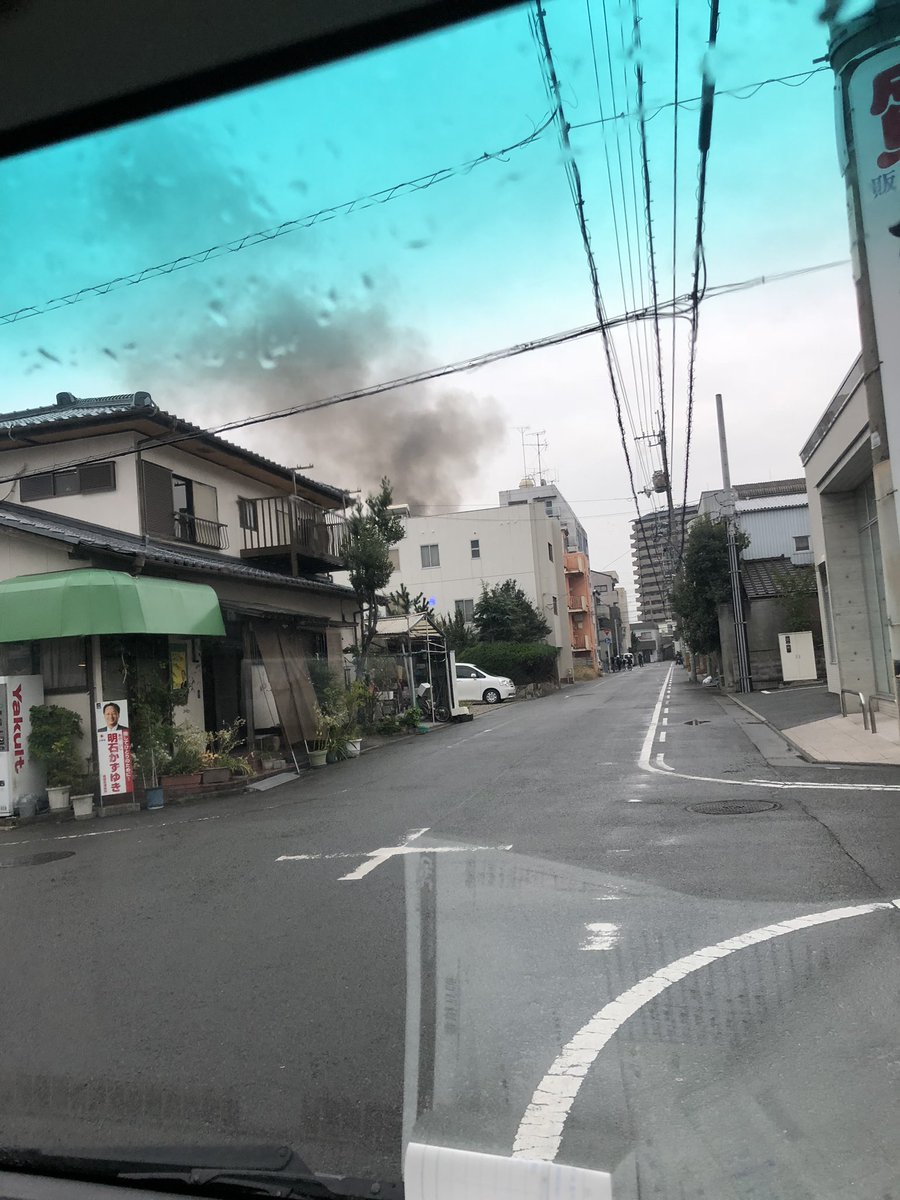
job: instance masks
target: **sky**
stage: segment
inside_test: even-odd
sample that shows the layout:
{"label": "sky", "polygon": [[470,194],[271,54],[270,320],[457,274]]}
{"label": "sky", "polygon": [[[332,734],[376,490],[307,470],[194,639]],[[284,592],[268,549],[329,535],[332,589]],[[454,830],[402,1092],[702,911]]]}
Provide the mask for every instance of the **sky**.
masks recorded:
{"label": "sky", "polygon": [[[34,307],[38,313],[0,326],[0,411],[53,403],[58,390],[88,397],[147,389],[161,408],[206,426],[304,403],[585,325],[596,319],[590,276],[530,17],[527,5],[433,35],[0,164],[0,193],[6,237],[0,315]],[[717,80],[703,240],[710,287],[834,263],[843,264],[704,300],[700,308],[688,496],[721,484],[714,396],[724,395],[733,481],[745,482],[801,475],[799,451],[859,349],[844,192],[835,149],[833,79],[820,62],[827,43],[818,0],[723,0],[716,54],[707,56],[708,4],[680,0],[678,95],[697,98],[705,61]],[[445,510],[491,504],[523,475],[522,431],[547,443],[542,465],[577,510],[590,538],[592,566],[617,570],[633,598],[629,538],[635,510],[601,337],[593,336],[424,384],[230,433],[231,438],[322,480],[363,491],[389,475],[398,501]],[[606,314],[612,316],[649,305],[654,277],[660,302],[690,291],[696,215],[698,103],[675,106],[675,0],[639,0],[640,50],[634,44],[634,0],[547,0],[546,26],[574,157],[583,181],[584,209]],[[688,322],[659,321],[660,373],[653,321],[624,326],[612,333],[626,441],[641,512],[661,502],[642,493],[658,465],[662,409],[676,499],[685,487]],[[47,301],[210,249],[207,260],[41,312]],[[654,268],[650,269],[635,64],[642,65]],[[230,251],[215,248],[294,221],[285,235]],[[752,89],[749,85],[789,74],[800,78]],[[433,175],[431,186],[397,187]],[[359,199],[352,211],[323,212]]]}

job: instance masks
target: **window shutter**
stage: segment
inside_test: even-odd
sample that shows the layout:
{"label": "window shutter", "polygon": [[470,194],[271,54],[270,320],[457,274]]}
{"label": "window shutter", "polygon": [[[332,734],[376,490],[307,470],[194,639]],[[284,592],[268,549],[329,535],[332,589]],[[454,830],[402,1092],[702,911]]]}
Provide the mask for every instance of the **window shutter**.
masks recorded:
{"label": "window shutter", "polygon": [[144,524],[146,534],[174,538],[174,507],[172,487],[172,473],[168,469],[151,462],[142,461],[142,472],[144,507]]}
{"label": "window shutter", "polygon": [[21,479],[19,485],[19,497],[21,502],[25,502],[49,498],[53,497],[53,477],[51,472],[37,475],[26,476]]}
{"label": "window shutter", "polygon": [[81,465],[80,470],[80,489],[82,493],[89,493],[105,491],[112,491],[116,489],[116,470],[114,461]]}

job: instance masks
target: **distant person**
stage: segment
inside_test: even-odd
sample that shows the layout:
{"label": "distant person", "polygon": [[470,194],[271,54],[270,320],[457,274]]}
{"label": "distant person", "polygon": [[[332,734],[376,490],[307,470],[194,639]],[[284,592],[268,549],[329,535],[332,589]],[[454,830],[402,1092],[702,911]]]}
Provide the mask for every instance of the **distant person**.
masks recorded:
{"label": "distant person", "polygon": [[616,673],[622,671],[622,656],[618,654],[614,658],[615,668]]}
{"label": "distant person", "polygon": [[114,702],[109,702],[104,705],[102,710],[104,723],[99,726],[99,732],[109,733],[113,733],[127,730],[127,726],[120,724],[119,719],[121,710],[119,705]]}
{"label": "distant person", "polygon": [[639,651],[637,656],[638,666],[643,668],[644,662],[644,656],[643,652]]}

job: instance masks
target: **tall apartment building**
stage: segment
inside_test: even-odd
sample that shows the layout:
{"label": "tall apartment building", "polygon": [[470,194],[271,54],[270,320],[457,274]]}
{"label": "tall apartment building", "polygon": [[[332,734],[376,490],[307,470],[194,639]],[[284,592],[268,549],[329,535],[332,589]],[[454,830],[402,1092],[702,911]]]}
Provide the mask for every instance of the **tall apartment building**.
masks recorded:
{"label": "tall apartment building", "polygon": [[671,523],[667,509],[642,516],[632,522],[631,543],[638,615],[641,621],[668,621],[671,617],[669,595],[674,577],[680,545],[683,513],[685,528],[697,514],[698,506],[694,504],[674,507]]}

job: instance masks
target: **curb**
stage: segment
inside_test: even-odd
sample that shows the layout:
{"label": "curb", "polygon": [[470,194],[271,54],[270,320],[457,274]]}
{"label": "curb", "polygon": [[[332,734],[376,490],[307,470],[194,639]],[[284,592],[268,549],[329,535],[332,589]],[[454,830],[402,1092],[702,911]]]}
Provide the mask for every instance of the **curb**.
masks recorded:
{"label": "curb", "polygon": [[748,704],[730,693],[720,692],[723,697],[739,707],[760,721],[776,734],[805,761],[812,765],[848,765],[813,758],[797,743]]}

